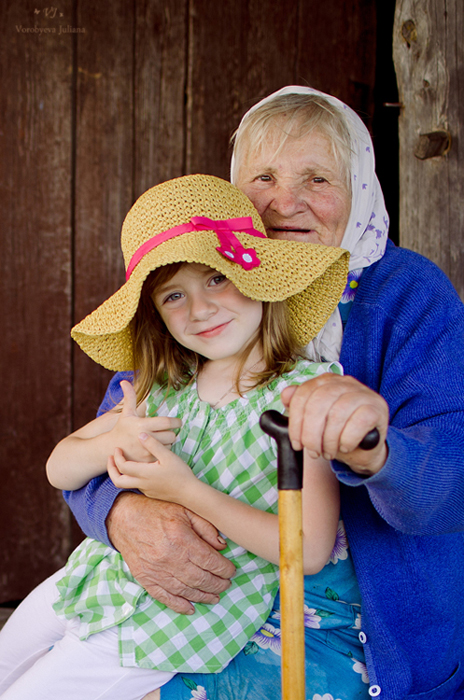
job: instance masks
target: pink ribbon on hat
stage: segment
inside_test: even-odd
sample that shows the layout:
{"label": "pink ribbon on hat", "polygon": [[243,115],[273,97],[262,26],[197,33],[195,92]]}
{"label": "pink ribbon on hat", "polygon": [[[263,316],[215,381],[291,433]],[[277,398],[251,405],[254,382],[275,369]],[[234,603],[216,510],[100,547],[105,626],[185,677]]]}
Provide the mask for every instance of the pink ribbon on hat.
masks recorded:
{"label": "pink ribbon on hat", "polygon": [[129,279],[135,267],[146,254],[164,242],[188,232],[205,230],[214,231],[217,235],[221,245],[215,249],[229,260],[242,266],[244,270],[249,270],[260,265],[260,261],[257,256],[256,251],[252,248],[245,249],[233,232],[237,231],[261,238],[266,238],[265,234],[255,229],[251,217],[234,218],[225,220],[214,220],[207,217],[200,216],[191,218],[190,222],[174,227],[153,237],[140,246],[130,260],[126,273],[126,281]]}

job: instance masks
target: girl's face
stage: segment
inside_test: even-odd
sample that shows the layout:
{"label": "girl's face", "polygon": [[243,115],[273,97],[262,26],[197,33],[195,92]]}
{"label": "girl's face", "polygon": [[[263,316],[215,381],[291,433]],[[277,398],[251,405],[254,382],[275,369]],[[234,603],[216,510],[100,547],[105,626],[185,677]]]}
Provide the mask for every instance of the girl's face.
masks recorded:
{"label": "girl's face", "polygon": [[245,297],[225,276],[209,267],[201,264],[191,263],[182,266],[173,277],[159,287],[153,294],[152,298],[157,309],[168,330],[178,343],[212,360],[238,358],[243,349],[255,334],[259,327],[262,319],[262,303]]}

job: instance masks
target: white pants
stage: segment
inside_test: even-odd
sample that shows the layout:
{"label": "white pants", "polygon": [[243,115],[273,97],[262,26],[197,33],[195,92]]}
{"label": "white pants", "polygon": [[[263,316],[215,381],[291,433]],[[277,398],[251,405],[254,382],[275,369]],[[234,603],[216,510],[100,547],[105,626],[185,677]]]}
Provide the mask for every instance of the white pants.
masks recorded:
{"label": "white pants", "polygon": [[58,598],[55,583],[64,573],[59,571],[41,584],[25,599],[8,620],[0,634],[0,698],[7,700],[140,700],[148,693],[168,682],[175,674],[147,669],[122,667],[119,663],[118,634],[117,627],[92,635],[85,642],[78,639],[78,620],[66,621],[56,615],[51,604]]}

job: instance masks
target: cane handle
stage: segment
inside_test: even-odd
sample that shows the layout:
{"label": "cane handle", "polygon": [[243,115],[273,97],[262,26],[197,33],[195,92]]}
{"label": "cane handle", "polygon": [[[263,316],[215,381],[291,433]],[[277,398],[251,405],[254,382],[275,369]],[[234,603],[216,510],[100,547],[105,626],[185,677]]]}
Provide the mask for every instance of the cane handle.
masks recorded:
{"label": "cane handle", "polygon": [[[298,490],[302,488],[302,451],[295,451],[292,447],[288,435],[288,417],[281,414],[277,411],[273,410],[268,410],[263,413],[260,419],[260,426],[264,432],[276,440],[278,452],[278,463],[279,467],[278,472],[278,489]],[[358,447],[363,450],[369,450],[373,449],[378,445],[380,438],[380,434],[377,428],[372,429],[374,430],[369,431],[360,443]]]}
{"label": "cane handle", "polygon": [[276,440],[278,457],[277,461],[278,467],[278,490],[301,490],[303,477],[303,452],[293,450],[288,435],[288,418],[277,411],[273,410],[268,410],[261,415],[260,422],[260,426],[263,431]]}

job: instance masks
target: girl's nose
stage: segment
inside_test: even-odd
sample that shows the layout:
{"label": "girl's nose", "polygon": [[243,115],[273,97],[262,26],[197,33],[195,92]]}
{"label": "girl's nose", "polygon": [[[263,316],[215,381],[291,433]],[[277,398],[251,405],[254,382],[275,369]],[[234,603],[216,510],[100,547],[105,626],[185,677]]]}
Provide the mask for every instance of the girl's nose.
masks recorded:
{"label": "girl's nose", "polygon": [[215,303],[205,295],[201,294],[196,294],[194,298],[191,298],[189,307],[190,317],[191,320],[197,320],[201,321],[206,320],[212,316],[217,311]]}
{"label": "girl's nose", "polygon": [[284,217],[290,217],[303,212],[307,208],[307,204],[305,200],[302,196],[299,188],[290,186],[279,186],[274,192],[273,199],[270,206],[277,213]]}

